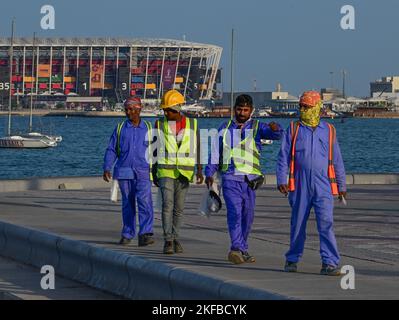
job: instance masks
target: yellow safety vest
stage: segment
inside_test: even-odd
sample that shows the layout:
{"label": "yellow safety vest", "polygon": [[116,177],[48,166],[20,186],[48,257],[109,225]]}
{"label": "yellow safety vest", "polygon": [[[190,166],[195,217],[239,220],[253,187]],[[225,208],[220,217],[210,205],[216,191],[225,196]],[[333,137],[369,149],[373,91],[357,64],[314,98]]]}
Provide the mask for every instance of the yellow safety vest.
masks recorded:
{"label": "yellow safety vest", "polygon": [[249,135],[232,149],[230,142],[228,145],[226,138],[227,133],[230,133],[229,128],[233,121],[230,120],[225,130],[223,137],[223,155],[222,172],[226,172],[231,161],[233,159],[235,168],[240,172],[244,174],[262,175],[260,163],[260,153],[256,145],[255,141],[255,137],[257,133],[259,124],[258,120],[253,120],[253,135]]}
{"label": "yellow safety vest", "polygon": [[187,178],[190,182],[193,181],[194,171],[196,162],[197,148],[197,139],[196,135],[197,129],[197,119],[186,118],[186,124],[180,147],[178,144],[175,136],[170,128],[167,120],[165,119],[159,121],[158,126],[158,140],[159,138],[157,177],[160,178],[167,177],[175,179],[179,177],[180,174]]}

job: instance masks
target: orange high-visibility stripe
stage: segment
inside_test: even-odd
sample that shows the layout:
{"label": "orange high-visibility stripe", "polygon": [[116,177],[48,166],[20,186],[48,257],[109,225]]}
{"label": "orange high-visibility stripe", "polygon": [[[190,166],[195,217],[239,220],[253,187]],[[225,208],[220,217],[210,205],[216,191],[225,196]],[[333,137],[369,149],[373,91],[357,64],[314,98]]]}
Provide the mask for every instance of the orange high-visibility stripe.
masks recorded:
{"label": "orange high-visibility stripe", "polygon": [[334,195],[338,195],[339,194],[336,179],[335,169],[333,163],[333,147],[336,137],[336,133],[334,125],[328,124],[329,128],[329,149],[328,170],[328,177],[330,182],[332,194]]}
{"label": "orange high-visibility stripe", "polygon": [[288,189],[290,192],[295,191],[295,179],[294,175],[295,165],[295,160],[296,142],[299,130],[299,122],[296,122],[296,126],[294,126],[294,122],[291,122],[291,133],[292,137],[291,152],[291,157],[289,174]]}
{"label": "orange high-visibility stripe", "polygon": [[[336,131],[334,126],[328,123],[329,131],[329,144],[328,167],[328,176],[331,187],[332,195],[338,195],[338,188],[336,178],[335,169],[333,163],[333,145],[335,141],[336,137]],[[295,162],[296,142],[299,130],[299,122],[296,122],[296,126],[294,129],[294,122],[291,122],[292,143],[291,148],[291,156],[289,176],[288,186],[288,190],[291,192],[295,191],[295,178],[294,174],[295,166]]]}

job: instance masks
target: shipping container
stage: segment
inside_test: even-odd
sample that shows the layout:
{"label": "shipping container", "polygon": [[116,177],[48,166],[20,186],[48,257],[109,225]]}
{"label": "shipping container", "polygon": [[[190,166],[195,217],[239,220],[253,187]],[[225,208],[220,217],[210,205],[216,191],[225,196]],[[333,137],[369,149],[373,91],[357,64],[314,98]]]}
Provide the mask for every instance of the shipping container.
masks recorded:
{"label": "shipping container", "polygon": [[22,82],[22,76],[17,75],[13,75],[15,76],[12,76],[12,82]]}
{"label": "shipping container", "polygon": [[66,76],[65,78],[64,76],[64,80],[66,83],[75,82],[76,82],[76,78],[74,77]]}
{"label": "shipping container", "polygon": [[132,79],[132,83],[144,83],[144,77],[140,76],[133,76]]}
{"label": "shipping container", "polygon": [[131,72],[133,73],[131,74],[137,74],[135,75],[140,74],[144,74],[143,69],[141,68],[132,68]]}
{"label": "shipping container", "polygon": [[24,82],[35,82],[35,77],[26,77],[28,76],[24,77]]}
{"label": "shipping container", "polygon": [[51,78],[52,82],[56,82],[58,83],[62,82],[62,78],[61,75],[53,75]]}
{"label": "shipping container", "polygon": [[150,83],[145,85],[145,89],[156,89],[156,84],[154,83]]}
{"label": "shipping container", "polygon": [[135,83],[131,84],[131,89],[144,89],[144,84],[142,83]]}
{"label": "shipping container", "polygon": [[38,68],[38,72],[39,78],[40,80],[40,77],[50,77],[50,65],[48,64],[39,64]]}

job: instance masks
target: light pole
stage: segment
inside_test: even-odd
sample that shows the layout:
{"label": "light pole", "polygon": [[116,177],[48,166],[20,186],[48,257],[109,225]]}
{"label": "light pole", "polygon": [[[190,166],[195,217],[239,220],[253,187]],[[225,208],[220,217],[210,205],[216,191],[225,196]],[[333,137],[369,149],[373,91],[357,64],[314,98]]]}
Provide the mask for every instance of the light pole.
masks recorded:
{"label": "light pole", "polygon": [[35,66],[35,46],[36,34],[34,31],[33,35],[32,44],[32,65],[31,80],[30,99],[30,115],[29,128],[29,132],[32,132],[33,123],[33,79],[35,76],[34,72]]}
{"label": "light pole", "polygon": [[233,119],[234,114],[233,110],[234,106],[233,98],[234,100],[234,29],[232,29],[231,36],[231,73],[230,86],[231,84],[230,91],[230,103],[231,115],[231,119]]}
{"label": "light pole", "polygon": [[12,102],[12,86],[13,80],[12,82],[13,76],[13,54],[14,38],[15,18],[13,18],[12,21],[10,49],[10,57],[9,61],[10,65],[9,89],[9,105],[8,124],[8,136],[12,135],[11,134],[11,122]]}
{"label": "light pole", "polygon": [[346,90],[345,85],[347,72],[346,70],[342,70],[343,81],[342,84],[343,87],[342,88],[343,98],[346,99],[346,93],[345,88]]}

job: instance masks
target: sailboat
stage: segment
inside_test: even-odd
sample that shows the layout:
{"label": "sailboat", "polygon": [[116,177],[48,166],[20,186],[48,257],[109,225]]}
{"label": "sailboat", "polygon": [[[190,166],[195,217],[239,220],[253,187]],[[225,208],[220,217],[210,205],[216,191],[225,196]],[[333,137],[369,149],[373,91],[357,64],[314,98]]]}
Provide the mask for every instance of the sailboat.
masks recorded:
{"label": "sailboat", "polygon": [[[7,136],[0,138],[0,148],[32,148],[39,149],[52,147],[56,147],[58,142],[62,140],[62,136],[52,136],[46,135],[36,132],[32,132],[32,124],[33,114],[32,110],[33,105],[32,100],[32,92],[31,95],[31,103],[30,122],[29,131],[27,134],[15,135],[11,135],[11,121],[12,99],[12,86],[10,85],[9,93],[9,99],[8,122],[8,132]],[[15,21],[13,18],[12,25],[12,30],[10,52],[10,84],[12,83],[12,76],[13,54],[14,30]],[[33,65],[34,57],[34,47],[33,45],[32,50],[33,57],[32,58],[32,75],[34,71]]]}

